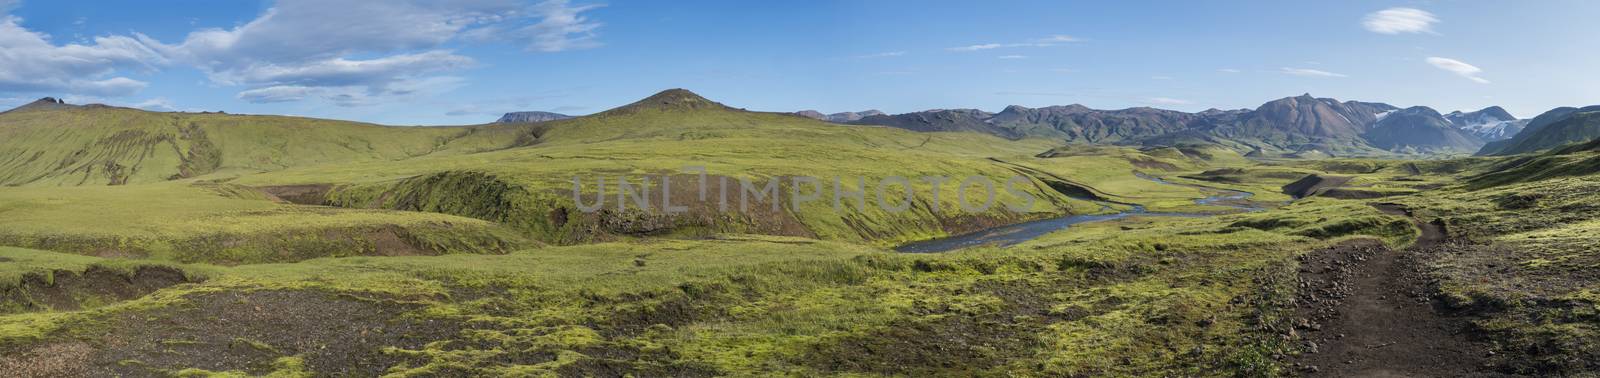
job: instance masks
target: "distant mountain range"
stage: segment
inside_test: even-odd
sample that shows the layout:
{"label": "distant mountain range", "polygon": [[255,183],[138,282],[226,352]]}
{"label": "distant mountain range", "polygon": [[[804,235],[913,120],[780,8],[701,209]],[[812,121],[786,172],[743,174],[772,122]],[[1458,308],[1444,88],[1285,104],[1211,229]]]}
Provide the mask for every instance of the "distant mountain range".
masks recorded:
{"label": "distant mountain range", "polygon": [[506,113],[494,123],[524,123],[541,122],[574,118],[571,116],[557,113],[538,111],[527,111],[523,112],[516,112]]}
{"label": "distant mountain range", "polygon": [[1471,133],[1487,142],[1509,139],[1521,132],[1530,120],[1519,120],[1499,106],[1493,106],[1474,112],[1467,112],[1455,111],[1443,116],[1458,128]]}
{"label": "distant mountain range", "polygon": [[1600,138],[1600,105],[1581,108],[1564,107],[1551,110],[1528,121],[1524,129],[1509,139],[1493,142],[1484,147],[1478,155],[1509,155],[1541,151]]}
{"label": "distant mountain range", "polygon": [[[938,109],[911,113],[873,115],[850,121],[808,110],[796,114],[840,123],[887,126],[926,132],[964,131],[985,133],[1008,138],[1041,137],[1079,143],[1139,145],[1172,145],[1184,143],[1208,143],[1224,145],[1257,156],[1307,157],[1312,156],[1369,156],[1399,153],[1414,154],[1465,154],[1479,152],[1485,145],[1506,146],[1535,120],[1519,120],[1497,105],[1471,112],[1455,111],[1444,115],[1428,107],[1399,108],[1390,104],[1317,98],[1308,94],[1269,101],[1254,109],[1219,110],[1213,109],[1195,113],[1144,107],[1115,110],[1096,110],[1079,104],[1034,108],[1012,105],[995,114],[975,109]],[[1546,138],[1564,140],[1582,138],[1582,132],[1571,138]],[[1562,124],[1557,131],[1573,127]]]}
{"label": "distant mountain range", "polygon": [[805,110],[797,112],[795,114],[815,119],[837,123],[846,123],[858,121],[863,118],[871,116],[883,115],[886,114],[876,109],[857,112],[843,112],[830,114],[826,114],[813,110]]}

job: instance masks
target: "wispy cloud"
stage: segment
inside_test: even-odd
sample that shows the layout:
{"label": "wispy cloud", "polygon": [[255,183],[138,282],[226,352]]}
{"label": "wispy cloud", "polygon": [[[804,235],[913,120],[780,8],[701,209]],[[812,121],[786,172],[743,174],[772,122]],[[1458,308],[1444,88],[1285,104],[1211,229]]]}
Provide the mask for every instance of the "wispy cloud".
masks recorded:
{"label": "wispy cloud", "polygon": [[1228,68],[1222,68],[1217,70],[1218,71],[1224,73],[1241,73],[1242,71],[1238,69]]}
{"label": "wispy cloud", "polygon": [[132,105],[131,107],[156,111],[173,111],[177,110],[176,104],[164,97],[156,97]]}
{"label": "wispy cloud", "polygon": [[1010,96],[1014,95],[1019,96],[1040,96],[1063,97],[1073,96],[1076,94],[1063,92],[1052,92],[1030,91],[999,91],[994,93],[995,95]]}
{"label": "wispy cloud", "polygon": [[906,55],[908,53],[905,51],[887,51],[889,52],[884,52],[869,54],[855,56],[855,58],[860,59],[885,58],[890,57],[897,57]]}
{"label": "wispy cloud", "polygon": [[1280,72],[1286,74],[1299,76],[1318,77],[1340,77],[1338,78],[1348,77],[1347,75],[1321,70],[1305,68],[1297,68],[1285,67],[1280,69]]}
{"label": "wispy cloud", "polygon": [[[123,36],[95,37],[91,42],[56,45],[50,35],[26,29],[22,24],[22,18],[0,13],[0,52],[0,89],[0,93],[58,93],[113,97],[132,95],[146,87],[147,83],[118,75],[121,70],[152,70],[167,63],[162,57],[144,46],[134,38]],[[0,12],[16,3],[0,3]]]}
{"label": "wispy cloud", "polygon": [[1180,99],[1164,97],[1153,97],[1146,99],[1146,103],[1157,105],[1189,105],[1194,103],[1192,101]]}
{"label": "wispy cloud", "polygon": [[1454,59],[1439,57],[1429,57],[1425,61],[1435,67],[1455,74],[1481,84],[1490,84],[1489,80],[1477,76],[1482,73],[1482,69],[1467,63]]}
{"label": "wispy cloud", "polygon": [[964,52],[987,50],[1005,47],[1011,47],[1007,45],[994,43],[987,44],[981,44],[964,46],[947,48],[947,50],[953,51]]}
{"label": "wispy cloud", "polygon": [[1061,44],[1079,42],[1083,39],[1066,35],[1053,35],[1047,37],[1035,39],[1029,42],[1015,43],[990,43],[953,47],[947,48],[948,51],[963,52],[967,52],[1006,48],[1031,47],[1049,47]]}
{"label": "wispy cloud", "polygon": [[556,52],[577,49],[591,48],[600,46],[595,32],[602,24],[584,17],[580,13],[602,7],[604,4],[594,4],[572,5],[566,0],[548,0],[534,6],[532,13],[541,18],[539,22],[519,29],[518,33],[531,42],[529,49],[545,52]]}
{"label": "wispy cloud", "polygon": [[1412,8],[1402,8],[1396,7],[1383,10],[1369,14],[1364,18],[1362,23],[1363,27],[1369,31],[1382,34],[1425,33],[1433,33],[1432,25],[1440,21],[1431,13],[1423,10]]}
{"label": "wispy cloud", "polygon": [[189,32],[181,41],[166,43],[136,32],[138,51],[148,51],[162,62],[191,65],[201,70],[213,84],[247,87],[236,96],[248,102],[287,102],[320,97],[342,107],[375,103],[379,97],[397,98],[410,97],[413,92],[458,86],[459,78],[438,75],[475,66],[476,61],[444,47],[452,41],[475,42],[501,40],[524,46],[528,51],[553,52],[599,47],[596,31],[602,25],[584,15],[603,4],[574,4],[567,0],[546,0],[535,3],[493,0],[452,2],[425,0],[396,0],[377,2],[350,0],[277,0],[255,19],[230,29],[199,29]]}
{"label": "wispy cloud", "polygon": [[1004,55],[996,57],[999,59],[1025,59],[1029,57],[1025,55],[1024,55]]}
{"label": "wispy cloud", "polygon": [[1047,37],[1036,40],[1037,43],[1067,43],[1078,42],[1082,41],[1082,39],[1068,35],[1053,35],[1048,37]]}

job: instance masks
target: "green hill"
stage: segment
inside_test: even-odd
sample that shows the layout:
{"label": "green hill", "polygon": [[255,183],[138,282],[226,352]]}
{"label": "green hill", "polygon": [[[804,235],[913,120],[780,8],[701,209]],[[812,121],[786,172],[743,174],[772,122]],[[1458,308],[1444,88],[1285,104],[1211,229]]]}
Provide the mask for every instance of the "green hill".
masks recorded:
{"label": "green hill", "polygon": [[[751,112],[730,108],[682,90],[669,90],[635,103],[593,115],[545,123],[537,143],[525,147],[473,154],[424,156],[403,161],[369,161],[335,165],[299,167],[240,178],[236,183],[261,187],[316,184],[329,186],[325,203],[348,207],[441,212],[507,223],[544,241],[567,243],[649,235],[736,232],[815,237],[832,240],[869,241],[886,245],[945,235],[1066,212],[1100,212],[1098,205],[1069,198],[1028,175],[1019,189],[1038,199],[1031,210],[1017,214],[999,205],[982,212],[960,212],[956,181],[977,174],[998,185],[1019,174],[1016,168],[994,160],[1028,159],[1053,145],[1045,140],[1014,141],[970,133],[918,133],[886,127],[844,127],[790,114]],[[655,183],[645,197],[659,205],[661,175],[671,176],[672,204],[689,206],[682,215],[617,208],[617,178],[628,178],[635,186],[648,179]],[[731,207],[739,207],[741,178],[759,187],[776,178],[781,205],[774,211],[766,201],[748,212],[722,208],[717,193],[728,192]],[[900,214],[885,211],[875,203],[880,180],[896,176],[908,178],[914,190],[911,208]],[[572,195],[575,177],[586,183],[585,202],[605,198],[605,211],[581,212]],[[844,191],[867,190],[865,207],[843,198],[840,211],[835,211],[832,194],[835,177]],[[685,167],[705,167],[711,197],[701,201],[698,174],[684,171]],[[999,188],[997,203],[1020,205],[1023,199]],[[952,177],[937,194],[923,176]],[[817,200],[793,206],[797,189],[804,195],[823,195]],[[611,182],[597,198],[592,185],[601,178]],[[794,182],[796,176],[818,177],[820,183]],[[968,194],[979,196],[981,188],[971,187]]]}
{"label": "green hill", "polygon": [[[397,127],[292,117],[150,112],[123,108],[41,103],[0,114],[0,149],[13,159],[0,161],[0,183],[28,187],[134,185],[152,193],[173,193],[171,204],[208,203],[186,187],[206,183],[305,205],[329,205],[353,210],[400,210],[348,217],[361,221],[337,223],[342,231],[421,224],[404,215],[412,211],[492,221],[533,239],[564,244],[649,236],[701,236],[726,232],[798,236],[891,245],[1061,214],[1112,211],[1057,191],[1023,165],[1050,167],[1033,156],[1054,146],[1046,140],[1012,140],[966,133],[918,133],[886,127],[845,127],[787,114],[752,112],[727,107],[684,90],[669,90],[629,105],[584,117],[540,123],[453,127]],[[112,223],[99,227],[12,232],[13,244],[34,247],[70,245],[63,249],[91,252],[114,242],[100,236],[139,233]],[[957,183],[974,175],[996,184],[996,203],[980,211],[962,211]],[[1116,157],[1075,169],[1048,169],[1055,175],[1131,178],[1132,162],[1154,157]],[[674,205],[688,206],[683,214],[646,211],[633,202],[619,208],[618,178],[639,186],[650,180],[649,190],[639,194],[652,205],[660,204],[664,191]],[[1202,192],[1135,181],[1106,190],[1113,195],[1134,195],[1147,189],[1178,196],[1156,207],[1190,208]],[[191,255],[187,260],[202,261],[219,249],[174,247],[142,241],[114,250]],[[755,198],[753,208],[741,207],[742,179],[759,190],[774,181],[774,198]],[[265,218],[235,228],[230,239],[250,239],[277,226]],[[879,205],[879,186],[896,195],[899,183],[880,180],[899,176],[910,182],[910,202],[888,195],[889,210]],[[585,183],[584,202],[605,199],[601,211],[582,212],[573,195],[574,177]],[[102,205],[137,212],[138,202],[108,191]],[[685,167],[704,167],[709,194],[727,193],[728,203],[699,195],[701,176]],[[165,213],[207,217],[227,216],[230,206]],[[834,178],[842,191],[864,191],[861,204],[843,196],[835,209]],[[73,206],[94,207],[96,196],[72,196]],[[172,236],[184,240],[213,232],[203,227]],[[987,195],[980,186],[969,186],[966,195],[979,199]],[[449,230],[479,227],[456,218]],[[937,190],[924,177],[949,177]],[[1013,177],[1021,178],[1014,193],[1003,185]],[[671,177],[671,189],[661,187],[662,177]],[[63,238],[83,241],[73,243],[45,242]],[[794,181],[799,176],[816,177],[818,181]],[[1029,206],[1018,213],[1007,206]]]}
{"label": "green hill", "polygon": [[502,149],[532,141],[537,126],[525,124],[466,127],[391,127],[363,123],[280,116],[233,115],[206,113],[161,113],[99,105],[74,106],[45,100],[0,114],[0,186],[59,186],[149,183],[182,178],[238,175],[307,165],[367,161],[392,161],[430,155],[451,155]]}

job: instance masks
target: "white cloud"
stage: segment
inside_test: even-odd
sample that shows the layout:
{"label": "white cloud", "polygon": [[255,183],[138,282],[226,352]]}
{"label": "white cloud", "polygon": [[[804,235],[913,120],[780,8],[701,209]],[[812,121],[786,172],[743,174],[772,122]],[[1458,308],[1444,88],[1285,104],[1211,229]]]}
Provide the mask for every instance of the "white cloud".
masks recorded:
{"label": "white cloud", "polygon": [[871,54],[861,55],[856,56],[855,58],[862,59],[878,58],[895,57],[903,56],[908,53],[904,51],[890,51],[888,52],[883,52]]}
{"label": "white cloud", "polygon": [[131,107],[155,111],[176,111],[177,109],[174,103],[168,99],[163,97],[156,97],[131,105]]}
{"label": "white cloud", "polygon": [[[71,43],[58,46],[50,42],[50,36],[28,30],[20,25],[22,19],[9,15],[0,15],[0,92],[13,93],[79,94],[98,96],[126,96],[146,88],[147,83],[117,75],[117,69],[151,69],[162,61],[161,57],[132,38],[116,36],[95,37],[92,44]],[[1,10],[15,2],[0,5]]]}
{"label": "white cloud", "polygon": [[1440,21],[1431,13],[1423,10],[1412,8],[1390,8],[1369,14],[1364,18],[1362,24],[1364,28],[1372,32],[1383,34],[1422,33],[1433,33],[1432,24]]}
{"label": "white cloud", "polygon": [[220,82],[233,84],[242,83],[258,83],[291,84],[311,86],[332,86],[369,85],[380,89],[390,83],[413,75],[467,67],[475,64],[471,58],[455,55],[448,51],[430,51],[416,54],[403,54],[367,60],[351,60],[340,58],[283,65],[273,64],[254,65],[246,70],[220,72],[213,78]]}
{"label": "white cloud", "polygon": [[272,103],[300,101],[310,96],[313,89],[308,87],[300,86],[287,85],[285,86],[274,86],[254,89],[243,91],[237,94],[238,99],[253,103]]}
{"label": "white cloud", "polygon": [[1066,43],[1079,42],[1082,40],[1073,36],[1065,35],[1053,35],[1048,37],[1037,40],[1037,42],[1042,43]]}
{"label": "white cloud", "polygon": [[1304,68],[1295,68],[1286,67],[1281,68],[1280,72],[1286,74],[1299,76],[1320,77],[1347,77],[1347,75],[1321,70]]}
{"label": "white cloud", "polygon": [[1003,47],[1007,47],[1007,45],[993,43],[983,44],[965,46],[948,48],[947,50],[954,51],[959,51],[963,52],[972,51],[976,51],[994,49]]}
{"label": "white cloud", "polygon": [[459,88],[464,82],[460,77],[439,76],[426,78],[402,80],[391,83],[381,91],[361,86],[321,86],[279,85],[253,89],[240,92],[236,97],[241,100],[253,103],[275,103],[300,101],[317,98],[342,107],[354,107],[375,105],[386,102],[407,100],[417,97],[436,95]]}
{"label": "white cloud", "polygon": [[1480,68],[1458,60],[1440,57],[1429,57],[1425,61],[1435,67],[1458,75],[1478,83],[1489,84],[1490,81],[1477,76],[1483,72]]}
{"label": "white cloud", "polygon": [[1188,100],[1179,99],[1163,97],[1153,97],[1147,99],[1147,103],[1151,104],[1160,105],[1189,105],[1194,103]]}
{"label": "white cloud", "polygon": [[999,59],[1025,59],[1029,57],[1025,55],[1024,55],[1004,55],[996,57]]}
{"label": "white cloud", "polygon": [[167,59],[200,68],[213,83],[251,87],[237,97],[251,102],[285,102],[317,97],[331,100],[337,105],[347,106],[385,95],[405,95],[404,85],[438,81],[432,75],[473,66],[474,60],[443,47],[451,41],[477,42],[498,40],[521,44],[531,51],[552,52],[600,46],[595,31],[601,26],[581,14],[601,5],[573,5],[564,0],[548,0],[530,6],[520,0],[468,0],[460,1],[420,0],[368,1],[361,0],[280,0],[258,18],[231,29],[204,29],[191,32],[182,41],[168,44],[140,34],[138,40]]}
{"label": "white cloud", "polygon": [[991,43],[952,47],[945,49],[949,51],[962,52],[980,51],[1002,48],[1033,47],[1049,47],[1064,43],[1078,42],[1082,40],[1075,37],[1064,35],[1054,35],[1044,38],[1036,39],[1030,42],[1020,43]]}
{"label": "white cloud", "polygon": [[534,6],[534,12],[543,20],[533,25],[527,26],[519,30],[519,34],[531,40],[530,48],[538,51],[551,52],[598,47],[600,43],[596,40],[595,30],[603,24],[586,19],[580,13],[604,6],[597,4],[571,6],[567,0],[549,0]]}

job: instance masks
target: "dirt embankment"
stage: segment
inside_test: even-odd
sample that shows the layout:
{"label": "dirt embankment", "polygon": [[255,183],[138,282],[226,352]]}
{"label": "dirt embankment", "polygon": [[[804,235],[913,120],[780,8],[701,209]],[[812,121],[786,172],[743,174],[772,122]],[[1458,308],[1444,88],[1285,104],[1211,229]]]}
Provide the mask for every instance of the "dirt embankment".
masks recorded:
{"label": "dirt embankment", "polygon": [[1336,188],[1344,185],[1350,181],[1353,177],[1343,176],[1326,176],[1313,174],[1304,177],[1294,182],[1282,187],[1283,193],[1287,194],[1297,199],[1315,195],[1327,189]]}
{"label": "dirt embankment", "polygon": [[1294,363],[1298,373],[1310,376],[1369,376],[1390,377],[1413,376],[1502,376],[1490,370],[1487,358],[1490,349],[1466,317],[1442,313],[1443,308],[1417,260],[1418,256],[1444,244],[1446,232],[1439,222],[1423,222],[1399,205],[1377,204],[1376,208],[1388,214],[1409,217],[1422,231],[1414,246],[1402,251],[1395,251],[1376,241],[1354,241],[1307,253],[1302,258],[1295,324],[1303,352]]}
{"label": "dirt embankment", "polygon": [[329,201],[327,197],[328,192],[332,189],[332,185],[326,184],[312,184],[306,185],[268,186],[257,188],[268,195],[270,199],[281,202],[305,205],[328,205]]}
{"label": "dirt embankment", "polygon": [[173,376],[183,368],[197,368],[212,371],[238,371],[256,375],[272,372],[276,359],[293,356],[303,359],[307,369],[328,376],[379,376],[408,357],[384,352],[386,348],[420,349],[423,345],[455,335],[460,325],[450,322],[416,319],[403,315],[418,306],[386,298],[354,298],[312,291],[248,291],[193,294],[185,298],[186,305],[126,312],[105,319],[107,332],[77,338],[57,338],[36,344],[0,349],[0,375],[19,377],[99,376]]}
{"label": "dirt embankment", "polygon": [[0,287],[0,314],[46,311],[72,311],[141,297],[167,287],[194,281],[178,269],[161,266],[146,266],[137,268],[130,272],[121,272],[98,266],[92,266],[82,272],[59,270],[48,273],[31,273],[24,275],[20,282],[10,287]]}

